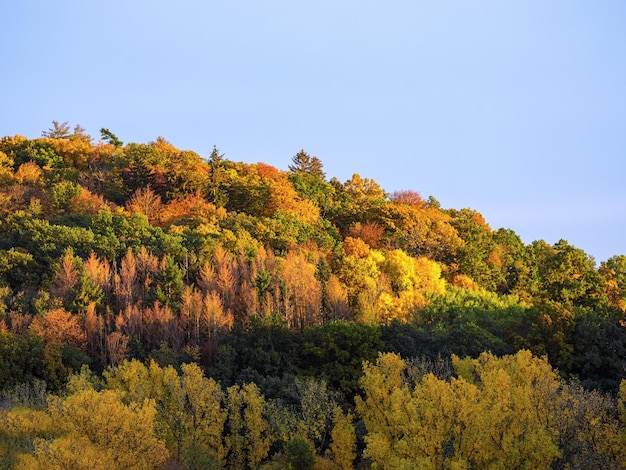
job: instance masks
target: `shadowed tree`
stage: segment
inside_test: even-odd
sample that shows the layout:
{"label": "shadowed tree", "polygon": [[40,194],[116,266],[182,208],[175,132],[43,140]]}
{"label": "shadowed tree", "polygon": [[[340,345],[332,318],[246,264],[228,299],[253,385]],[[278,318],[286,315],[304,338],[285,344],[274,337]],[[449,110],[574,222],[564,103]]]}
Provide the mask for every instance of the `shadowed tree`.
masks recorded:
{"label": "shadowed tree", "polygon": [[289,170],[294,173],[306,173],[325,179],[325,174],[323,171],[323,165],[318,157],[311,157],[308,153],[301,149],[292,159],[292,164],[288,166]]}

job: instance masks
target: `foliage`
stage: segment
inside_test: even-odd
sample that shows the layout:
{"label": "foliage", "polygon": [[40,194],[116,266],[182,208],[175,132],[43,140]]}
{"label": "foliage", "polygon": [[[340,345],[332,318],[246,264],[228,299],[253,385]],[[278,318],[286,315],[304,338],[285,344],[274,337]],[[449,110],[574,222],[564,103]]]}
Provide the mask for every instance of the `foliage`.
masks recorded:
{"label": "foliage", "polygon": [[[488,467],[619,468],[623,422],[616,421],[616,396],[626,377],[626,256],[617,255],[597,265],[589,255],[563,240],[551,245],[540,239],[526,245],[512,229],[492,229],[478,210],[446,208],[410,189],[389,194],[374,180],[355,174],[345,182],[326,178],[321,160],[300,150],[285,171],[266,164],[229,161],[215,146],[206,160],[191,150],[180,150],[160,136],[150,143],[125,143],[105,127],[100,130],[101,141],[94,144],[83,128],[56,121],[39,137],[7,136],[0,139],[0,391],[13,409],[0,408],[0,419],[13,423],[0,434],[0,467],[156,467],[156,462],[191,468],[255,468],[261,465],[298,468],[407,467],[484,468]],[[143,462],[137,442],[121,458],[110,448],[118,445],[69,421],[88,405],[113,419],[144,420],[146,429],[119,427],[132,443],[143,432],[152,464]],[[529,402],[544,414],[535,418],[528,412]],[[468,359],[455,359],[455,374],[447,360],[453,355]],[[531,386],[518,383],[524,373],[531,382]],[[59,394],[47,405],[44,399],[48,393]],[[49,429],[50,418],[64,425]],[[549,400],[539,398],[549,388]]]}

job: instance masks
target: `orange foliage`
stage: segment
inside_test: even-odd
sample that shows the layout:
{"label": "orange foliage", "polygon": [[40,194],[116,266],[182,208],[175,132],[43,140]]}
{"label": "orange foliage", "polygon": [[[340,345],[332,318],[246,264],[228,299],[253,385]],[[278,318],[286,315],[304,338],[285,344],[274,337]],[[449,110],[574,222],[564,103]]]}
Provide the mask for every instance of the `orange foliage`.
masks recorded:
{"label": "orange foliage", "polygon": [[214,290],[203,297],[202,308],[202,318],[203,328],[209,339],[214,339],[219,334],[228,331],[232,328],[234,322],[234,318],[230,310],[226,310],[220,297]]}
{"label": "orange foliage", "polygon": [[128,345],[129,337],[117,331],[106,336],[106,345],[110,362],[112,366],[115,366],[127,359],[129,351]]}
{"label": "orange foliage", "polygon": [[6,318],[2,322],[3,328],[6,328],[10,331],[15,334],[24,334],[27,330],[31,323],[33,318],[31,315],[18,313],[19,312],[9,312]]}
{"label": "orange foliage", "polygon": [[155,225],[159,223],[161,219],[162,205],[161,197],[154,192],[150,187],[143,187],[136,190],[126,204],[126,209],[131,213],[139,213],[145,215],[151,224]]}
{"label": "orange foliage", "polygon": [[350,229],[349,233],[350,237],[359,238],[372,248],[377,249],[382,247],[384,242],[382,242],[385,232],[385,228],[374,222],[367,222],[363,224],[358,222]]}
{"label": "orange foliage", "polygon": [[311,200],[300,198],[288,178],[286,174],[282,174],[273,180],[270,186],[270,195],[266,211],[266,215],[270,216],[274,215],[277,211],[283,211],[294,215],[302,222],[306,224],[314,224],[320,219],[320,210]]}
{"label": "orange foliage", "polygon": [[426,203],[423,199],[419,193],[411,190],[404,190],[402,191],[397,191],[392,194],[390,198],[391,201],[397,204],[402,204],[410,206],[416,208],[421,209],[425,207]]}
{"label": "orange foliage", "polygon": [[31,185],[35,185],[41,182],[43,174],[42,170],[36,163],[32,162],[26,162],[21,165],[18,169],[15,174],[15,178],[18,183],[22,184]]}
{"label": "orange foliage", "polygon": [[109,287],[111,279],[111,270],[110,265],[107,259],[100,260],[93,251],[90,256],[84,263],[85,270],[89,274],[93,281],[97,283],[100,287],[104,289]]}
{"label": "orange foliage", "polygon": [[450,284],[454,286],[477,291],[479,290],[478,284],[470,277],[466,275],[460,274],[455,274],[450,281]]}
{"label": "orange foliage", "polygon": [[31,331],[48,343],[57,343],[61,344],[66,343],[79,348],[84,349],[86,345],[86,336],[84,331],[81,327],[76,316],[62,309],[54,309],[34,318],[30,326]]}
{"label": "orange foliage", "polygon": [[82,187],[79,195],[71,200],[70,205],[72,212],[90,215],[95,215],[103,206],[108,205],[101,195],[94,194],[86,188]]}
{"label": "orange foliage", "polygon": [[53,295],[61,298],[65,297],[78,282],[79,278],[79,273],[74,261],[73,251],[67,249],[61,260],[61,262],[58,268],[52,285],[50,291]]}
{"label": "orange foliage", "polygon": [[279,175],[279,170],[273,166],[260,162],[257,165],[257,170],[260,177],[270,179],[277,179]]}
{"label": "orange foliage", "polygon": [[160,221],[162,226],[167,227],[180,222],[187,224],[196,225],[193,223],[215,225],[218,221],[226,216],[226,210],[222,208],[217,208],[214,204],[209,202],[198,193],[186,195],[182,198],[176,199],[163,206]]}
{"label": "orange foliage", "polygon": [[370,252],[370,248],[368,244],[363,240],[359,238],[347,237],[343,241],[343,246],[345,254],[359,259],[366,258]]}
{"label": "orange foliage", "polygon": [[78,169],[86,169],[88,161],[94,152],[94,149],[90,142],[85,139],[44,139],[50,142],[56,154],[62,157],[66,165]]}

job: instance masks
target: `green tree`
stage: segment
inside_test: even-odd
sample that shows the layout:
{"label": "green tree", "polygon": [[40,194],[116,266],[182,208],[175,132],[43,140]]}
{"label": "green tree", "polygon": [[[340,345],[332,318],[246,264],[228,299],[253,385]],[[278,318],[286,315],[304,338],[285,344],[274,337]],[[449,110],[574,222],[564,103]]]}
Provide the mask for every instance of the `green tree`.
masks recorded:
{"label": "green tree", "polygon": [[290,465],[293,470],[311,470],[315,461],[315,455],[311,446],[307,440],[301,437],[295,437],[287,443],[286,448],[287,459]]}
{"label": "green tree", "polygon": [[108,129],[106,128],[101,128],[100,131],[101,136],[102,140],[112,145],[116,148],[119,148],[123,146],[123,142],[114,134]]}
{"label": "green tree", "polygon": [[301,369],[308,375],[327,381],[330,387],[342,391],[346,397],[352,397],[359,391],[359,380],[362,374],[362,361],[373,361],[383,346],[381,341],[380,330],[377,326],[354,322],[334,321],[319,327],[306,328],[303,332],[303,343],[298,352],[298,361],[301,365]]}
{"label": "green tree", "polygon": [[305,173],[324,179],[325,175],[322,162],[316,157],[312,157],[302,149],[292,159],[292,164],[288,168],[293,173]]}

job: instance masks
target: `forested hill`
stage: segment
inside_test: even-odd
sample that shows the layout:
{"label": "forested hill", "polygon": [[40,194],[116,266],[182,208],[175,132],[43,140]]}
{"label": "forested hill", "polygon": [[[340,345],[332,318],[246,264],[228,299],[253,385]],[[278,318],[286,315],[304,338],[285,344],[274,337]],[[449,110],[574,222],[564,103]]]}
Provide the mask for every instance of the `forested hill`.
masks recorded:
{"label": "forested hill", "polygon": [[209,157],[177,148],[161,138],[149,143],[124,143],[106,128],[96,140],[80,128],[57,123],[37,139],[10,135],[0,140],[0,391],[25,383],[45,383],[47,390],[60,391],[84,363],[99,374],[106,368],[152,359],[162,367],[193,363],[224,386],[254,382],[266,397],[276,397],[293,385],[296,377],[319,377],[350,406],[364,386],[362,361],[374,362],[381,351],[435,363],[452,355],[476,357],[487,350],[499,357],[525,350],[546,358],[563,379],[579,381],[584,387],[614,394],[626,373],[626,256],[618,255],[597,266],[589,255],[563,240],[552,246],[541,240],[525,245],[512,229],[493,229],[476,209],[441,207],[435,198],[422,199],[417,188],[389,194],[373,180],[355,174],[345,183],[326,176],[321,160],[302,151],[286,158],[287,169],[231,161],[215,147]]}
{"label": "forested hill", "polygon": [[[76,125],[76,129],[56,122],[41,138],[3,137],[0,146],[0,316],[7,331],[17,335],[26,331],[62,335],[62,340],[104,365],[132,356],[145,355],[165,341],[178,354],[190,346],[201,346],[238,324],[247,325],[253,317],[275,316],[295,331],[334,320],[349,320],[376,325],[390,325],[396,319],[414,328],[433,328],[456,339],[440,338],[442,351],[476,355],[485,349],[505,353],[525,347],[548,358],[564,374],[614,383],[623,376],[626,296],[626,256],[618,255],[597,266],[586,253],[563,240],[552,246],[540,240],[526,246],[512,230],[492,229],[476,209],[443,209],[433,197],[425,200],[414,189],[388,194],[374,180],[356,175],[344,183],[325,175],[321,160],[300,150],[292,159],[287,172],[262,163],[250,164],[229,161],[216,147],[206,159],[192,151],[179,150],[161,138],[146,144],[124,144],[106,128],[97,142]],[[47,322],[66,322],[64,315],[76,322],[76,330],[58,331]]]}

